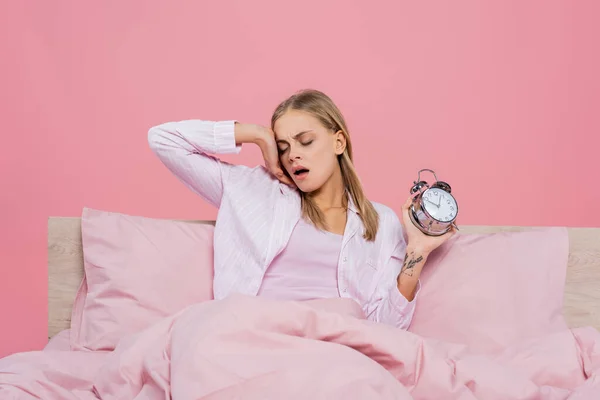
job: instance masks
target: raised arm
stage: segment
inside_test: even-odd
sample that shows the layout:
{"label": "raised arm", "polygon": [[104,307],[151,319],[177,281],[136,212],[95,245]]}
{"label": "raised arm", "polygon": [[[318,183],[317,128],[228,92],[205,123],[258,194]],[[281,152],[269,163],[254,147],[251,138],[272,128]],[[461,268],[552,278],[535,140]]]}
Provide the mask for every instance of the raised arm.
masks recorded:
{"label": "raised arm", "polygon": [[186,120],[175,122],[168,122],[152,127],[148,133],[149,146],[167,168],[181,181],[194,192],[216,207],[220,206],[224,187],[229,181],[234,172],[249,168],[245,166],[229,164],[218,159],[215,155],[224,154],[236,154],[240,152],[243,143],[253,143],[259,145],[268,164],[273,165],[277,160],[277,153],[272,133],[266,128],[259,125],[247,124],[241,124],[231,120],[219,121],[197,120]]}

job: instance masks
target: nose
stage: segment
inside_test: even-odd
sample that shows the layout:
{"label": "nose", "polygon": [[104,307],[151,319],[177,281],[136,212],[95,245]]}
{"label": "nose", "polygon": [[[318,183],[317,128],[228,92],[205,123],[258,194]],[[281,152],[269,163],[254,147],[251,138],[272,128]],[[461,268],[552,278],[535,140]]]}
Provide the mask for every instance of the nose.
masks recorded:
{"label": "nose", "polygon": [[300,160],[301,158],[301,157],[295,145],[290,148],[289,155],[289,159],[290,163],[292,163],[297,160]]}

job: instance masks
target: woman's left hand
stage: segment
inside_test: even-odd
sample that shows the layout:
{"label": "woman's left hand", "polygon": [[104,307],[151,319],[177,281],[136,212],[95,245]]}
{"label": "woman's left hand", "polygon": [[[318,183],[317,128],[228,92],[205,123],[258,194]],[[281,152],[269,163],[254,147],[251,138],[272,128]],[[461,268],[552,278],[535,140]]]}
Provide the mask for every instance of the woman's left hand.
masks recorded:
{"label": "woman's left hand", "polygon": [[423,253],[428,254],[452,237],[456,233],[456,229],[453,225],[448,232],[440,236],[429,236],[420,231],[412,222],[409,216],[409,209],[412,203],[413,196],[410,196],[402,207],[402,224],[407,235],[407,245],[418,249]]}

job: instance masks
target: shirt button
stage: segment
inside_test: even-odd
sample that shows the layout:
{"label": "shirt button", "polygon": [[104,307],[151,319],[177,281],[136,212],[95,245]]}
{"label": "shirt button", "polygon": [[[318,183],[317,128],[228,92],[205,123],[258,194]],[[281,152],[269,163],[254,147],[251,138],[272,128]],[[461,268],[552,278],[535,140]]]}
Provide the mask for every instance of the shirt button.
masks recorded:
{"label": "shirt button", "polygon": [[347,262],[347,257],[344,257],[343,260],[343,262]]}

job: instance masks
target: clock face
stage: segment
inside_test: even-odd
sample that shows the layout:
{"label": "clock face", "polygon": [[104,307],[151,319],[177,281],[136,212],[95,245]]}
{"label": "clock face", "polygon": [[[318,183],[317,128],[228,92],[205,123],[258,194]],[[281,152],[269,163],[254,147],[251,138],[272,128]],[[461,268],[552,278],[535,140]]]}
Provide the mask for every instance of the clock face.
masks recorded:
{"label": "clock face", "polygon": [[441,222],[450,222],[456,217],[458,209],[455,199],[450,194],[443,190],[438,188],[430,188],[425,191],[422,196],[422,207],[435,219]]}

